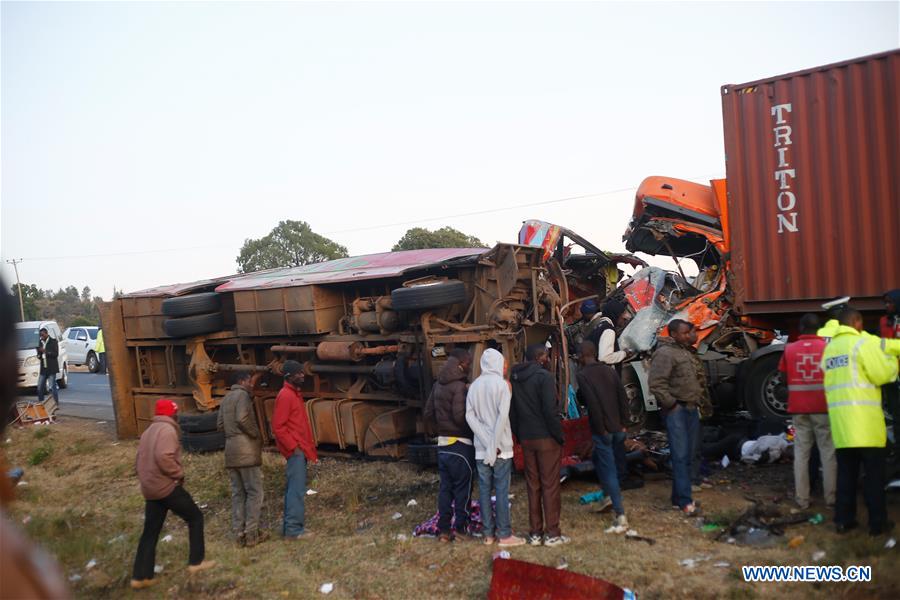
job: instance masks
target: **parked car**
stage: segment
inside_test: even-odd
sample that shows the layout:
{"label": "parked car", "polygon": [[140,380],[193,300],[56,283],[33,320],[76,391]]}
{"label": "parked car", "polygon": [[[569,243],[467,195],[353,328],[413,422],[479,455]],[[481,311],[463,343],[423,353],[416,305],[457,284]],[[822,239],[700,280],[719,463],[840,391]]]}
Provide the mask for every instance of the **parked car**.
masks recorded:
{"label": "parked car", "polygon": [[[19,364],[18,388],[36,388],[40,372],[40,360],[37,355],[36,349],[40,341],[39,333],[41,328],[46,328],[51,337],[61,342],[62,336],[59,326],[55,321],[30,321],[16,323],[17,343],[17,357]],[[66,388],[68,384],[68,355],[64,344],[60,342],[58,361],[60,369],[57,378],[59,388]]]}
{"label": "parked car", "polygon": [[70,364],[81,366],[86,365],[91,373],[96,373],[100,367],[100,363],[96,348],[99,327],[91,327],[79,326],[77,327],[70,327],[64,331],[61,345],[65,346]]}

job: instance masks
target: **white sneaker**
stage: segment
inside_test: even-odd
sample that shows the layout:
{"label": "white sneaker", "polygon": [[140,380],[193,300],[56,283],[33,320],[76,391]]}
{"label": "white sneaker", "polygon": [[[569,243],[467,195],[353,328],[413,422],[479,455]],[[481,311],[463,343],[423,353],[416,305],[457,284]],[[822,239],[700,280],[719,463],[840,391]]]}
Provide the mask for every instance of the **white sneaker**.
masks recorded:
{"label": "white sneaker", "polygon": [[629,526],[628,520],[624,514],[616,516],[614,523],[614,527],[623,527],[627,529]]}
{"label": "white sneaker", "polygon": [[544,540],[544,546],[552,547],[555,546],[566,544],[570,542],[570,538],[561,534],[560,536],[550,537]]}

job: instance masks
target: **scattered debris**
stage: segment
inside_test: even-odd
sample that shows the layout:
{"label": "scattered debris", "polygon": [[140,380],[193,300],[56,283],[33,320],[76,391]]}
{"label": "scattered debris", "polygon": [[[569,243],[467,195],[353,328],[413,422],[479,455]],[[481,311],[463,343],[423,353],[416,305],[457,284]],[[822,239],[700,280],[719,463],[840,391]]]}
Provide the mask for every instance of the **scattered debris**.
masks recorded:
{"label": "scattered debris", "polygon": [[310,488],[306,491],[306,495],[309,496],[316,495],[318,492],[315,490]]}
{"label": "scattered debris", "polygon": [[70,582],[74,583],[82,580],[82,576],[81,575],[76,573],[77,574],[73,574],[68,578],[69,582]]}
{"label": "scattered debris", "polygon": [[113,538],[108,541],[108,544],[112,545],[113,544],[120,541],[124,541],[127,537],[123,534],[120,535]]}
{"label": "scattered debris", "polygon": [[357,523],[356,531],[363,531],[369,529],[373,526],[373,522],[370,519],[366,518]]}
{"label": "scattered debris", "polygon": [[106,424],[108,422],[104,421],[98,421],[94,423],[98,425],[102,424]]}
{"label": "scattered debris", "polygon": [[418,502],[414,499],[412,499],[408,501],[407,506],[410,507],[417,506]]}
{"label": "scattered debris", "polygon": [[22,480],[15,484],[20,487],[23,486],[27,486],[29,482]]}
{"label": "scattered debris", "polygon": [[22,523],[23,525],[27,525],[32,519],[33,518],[29,515],[27,515],[22,519]]}
{"label": "scattered debris", "polygon": [[730,460],[727,454],[725,455],[724,455],[721,462],[722,468],[726,468],[730,465]]}
{"label": "scattered debris", "polygon": [[167,543],[172,541],[173,537],[171,534],[168,534],[162,538],[162,541]]}
{"label": "scattered debris", "polygon": [[730,563],[724,561],[720,561],[713,564],[714,567],[719,568],[727,568],[731,566]]}
{"label": "scattered debris", "polygon": [[604,499],[605,493],[601,490],[582,495],[579,500],[580,504],[584,505],[600,501]]}
{"label": "scattered debris", "polygon": [[154,568],[154,572],[155,574],[159,574],[163,572],[164,570],[164,566],[162,565],[155,565]]}
{"label": "scattered debris", "polygon": [[812,517],[811,516],[808,520],[809,523],[816,525],[822,524],[824,522],[824,518],[822,514],[818,513]]}
{"label": "scattered debris", "polygon": [[712,532],[721,530],[722,526],[717,523],[708,523],[701,526],[701,531],[706,532]]}
{"label": "scattered debris", "polygon": [[805,536],[799,535],[792,538],[788,543],[788,547],[794,549],[792,548],[797,548],[802,545],[805,541]]}
{"label": "scattered debris", "polygon": [[12,439],[11,438],[7,438],[5,442],[6,444],[10,444],[12,441]]}
{"label": "scattered debris", "polygon": [[684,559],[679,562],[680,565],[688,569],[692,569],[702,562],[710,560],[711,556],[700,556],[700,557]]}
{"label": "scattered debris", "polygon": [[96,559],[92,559],[86,564],[85,569],[89,571],[94,568],[97,564],[97,563]]}
{"label": "scattered debris", "polygon": [[397,512],[396,512],[392,515],[392,519],[394,520],[398,520],[401,519],[403,515],[401,513]]}
{"label": "scattered debris", "polygon": [[200,504],[199,507],[200,509],[204,509],[208,508],[208,504]]}
{"label": "scattered debris", "polygon": [[399,541],[404,542],[408,540],[408,536],[405,534],[400,533],[402,534],[398,534],[393,538]]}
{"label": "scattered debris", "polygon": [[501,550],[501,551],[496,552],[492,555],[494,560],[501,559],[505,560],[510,559],[511,556],[509,552],[505,550]]}
{"label": "scattered debris", "polygon": [[111,444],[112,446],[116,446],[120,445],[120,442],[112,442]]}
{"label": "scattered debris", "polygon": [[821,561],[821,560],[825,558],[826,554],[826,552],[821,550],[813,553],[811,558],[815,562]]}
{"label": "scattered debris", "polygon": [[648,543],[649,545],[653,545],[657,542],[655,539],[639,535],[637,531],[633,529],[626,531],[626,538],[635,541],[642,541]]}
{"label": "scattered debris", "polygon": [[893,538],[889,538],[885,544],[885,549],[891,549],[895,547],[897,543],[896,539],[892,537]]}
{"label": "scattered debris", "polygon": [[[436,570],[438,567],[438,565],[436,564],[432,564],[427,568],[430,570]],[[497,558],[497,555],[495,555],[494,558]]]}
{"label": "scattered debris", "polygon": [[330,594],[334,589],[334,584],[329,582],[330,583],[324,583],[320,586],[319,591],[323,594]]}
{"label": "scattered debris", "polygon": [[565,557],[562,557],[558,560],[556,568],[558,570],[564,570],[568,568],[568,563]]}

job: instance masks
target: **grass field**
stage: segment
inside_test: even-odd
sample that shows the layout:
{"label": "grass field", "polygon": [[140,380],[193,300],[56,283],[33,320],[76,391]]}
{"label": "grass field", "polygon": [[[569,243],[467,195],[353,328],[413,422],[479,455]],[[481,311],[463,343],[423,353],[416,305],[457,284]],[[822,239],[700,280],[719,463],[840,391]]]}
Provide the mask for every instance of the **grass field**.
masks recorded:
{"label": "grass field", "polygon": [[[183,523],[171,514],[162,533],[172,541],[159,543],[157,564],[163,566],[159,586],[133,594],[127,585],[142,524],[143,504],[133,471],[136,440],[117,441],[108,425],[65,417],[50,427],[8,430],[3,447],[11,464],[24,466],[26,473],[12,516],[60,560],[77,598],[161,597],[172,598],[320,598],[319,587],[328,581],[335,585],[329,598],[483,598],[490,586],[492,555],[497,549],[470,542],[440,545],[433,539],[412,539],[412,528],[435,512],[438,473],[406,463],[326,458],[310,470],[310,487],[319,493],[307,497],[307,526],[316,536],[302,542],[286,543],[276,537],[280,528],[283,461],[279,454],[264,454],[266,499],[262,519],[274,534],[271,540],[252,549],[241,549],[229,540],[230,501],[222,454],[185,455],[186,487],[206,514],[207,557],[219,561],[217,569],[191,578],[186,574],[187,532]],[[625,492],[626,511],[634,529],[658,542],[653,546],[604,532],[613,516],[595,514],[577,502],[580,495],[598,488],[595,480],[568,481],[563,487],[563,529],[573,542],[558,548],[524,547],[510,549],[513,558],[554,566],[566,562],[570,570],[598,577],[635,591],[639,598],[900,598],[900,548],[884,549],[885,538],[870,538],[864,531],[838,537],[829,524],[790,527],[784,539],[771,548],[752,548],[712,541],[713,534],[700,531],[697,520],[683,518],[668,507],[669,481],[651,481],[642,489]],[[748,507],[747,494],[769,501],[790,496],[790,465],[759,468],[733,466],[714,475],[715,487],[700,494],[707,521],[735,516]],[[872,565],[872,584],[747,584],[741,579],[740,566],[780,564]],[[527,533],[527,503],[523,478],[513,476],[513,525],[518,533]],[[802,534],[806,540],[797,548],[788,548],[787,540]],[[693,568],[683,567],[680,560],[706,557]],[[826,559],[814,564],[810,557],[817,550],[826,551]],[[895,520],[900,521],[896,496],[889,505]],[[406,506],[414,498],[418,506]]]}

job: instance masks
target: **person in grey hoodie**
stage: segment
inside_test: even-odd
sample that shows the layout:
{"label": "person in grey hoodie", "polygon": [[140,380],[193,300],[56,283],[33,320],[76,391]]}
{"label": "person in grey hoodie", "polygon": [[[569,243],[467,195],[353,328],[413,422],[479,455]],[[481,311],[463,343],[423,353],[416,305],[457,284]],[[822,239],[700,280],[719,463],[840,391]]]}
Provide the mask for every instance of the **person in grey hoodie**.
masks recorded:
{"label": "person in grey hoodie", "polygon": [[502,354],[495,349],[486,349],[482,355],[480,361],[481,374],[471,385],[467,393],[466,420],[474,435],[475,456],[479,480],[479,489],[483,523],[484,544],[492,544],[495,539],[495,527],[494,516],[491,506],[491,491],[495,489],[496,503],[496,536],[501,547],[524,545],[525,540],[512,534],[509,504],[509,491],[513,452],[513,444],[509,415],[511,400],[511,385],[505,378],[506,362]]}

